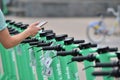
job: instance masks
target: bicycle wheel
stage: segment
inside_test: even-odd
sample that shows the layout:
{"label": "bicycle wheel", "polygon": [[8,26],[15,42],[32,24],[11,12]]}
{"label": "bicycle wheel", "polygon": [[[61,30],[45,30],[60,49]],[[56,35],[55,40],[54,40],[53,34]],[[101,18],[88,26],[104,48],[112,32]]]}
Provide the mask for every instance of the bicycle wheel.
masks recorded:
{"label": "bicycle wheel", "polygon": [[87,34],[87,38],[93,43],[97,43],[98,44],[104,41],[105,39],[105,37],[106,35],[99,32],[96,32],[98,31],[93,28],[95,27],[89,27],[88,25],[86,33]]}

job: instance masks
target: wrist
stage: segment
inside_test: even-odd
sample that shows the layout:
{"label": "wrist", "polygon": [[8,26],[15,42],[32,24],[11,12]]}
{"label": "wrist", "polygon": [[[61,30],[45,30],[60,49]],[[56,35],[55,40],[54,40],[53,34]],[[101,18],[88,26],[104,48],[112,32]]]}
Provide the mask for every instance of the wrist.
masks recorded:
{"label": "wrist", "polygon": [[27,28],[24,32],[24,33],[26,36],[27,37],[31,36],[31,31],[28,29]]}

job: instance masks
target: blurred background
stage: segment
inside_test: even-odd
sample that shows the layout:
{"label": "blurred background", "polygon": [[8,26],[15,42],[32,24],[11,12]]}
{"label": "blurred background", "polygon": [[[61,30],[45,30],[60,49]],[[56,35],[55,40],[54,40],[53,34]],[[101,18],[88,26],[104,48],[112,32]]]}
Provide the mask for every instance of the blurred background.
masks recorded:
{"label": "blurred background", "polygon": [[0,5],[5,13],[7,13],[7,12],[12,15],[30,17],[92,17],[96,16],[96,13],[101,12],[105,12],[108,7],[112,7],[116,9],[118,4],[120,4],[120,0],[0,0],[0,3],[3,3],[1,4]]}

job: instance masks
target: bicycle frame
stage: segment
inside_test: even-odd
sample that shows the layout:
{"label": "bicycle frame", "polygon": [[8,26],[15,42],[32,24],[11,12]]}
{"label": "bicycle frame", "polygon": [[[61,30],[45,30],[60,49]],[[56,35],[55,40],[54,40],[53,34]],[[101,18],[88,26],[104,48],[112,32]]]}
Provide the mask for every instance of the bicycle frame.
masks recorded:
{"label": "bicycle frame", "polygon": [[[103,15],[99,16],[102,18],[98,21],[94,21],[89,24],[87,28],[87,35],[89,40],[95,43],[100,43],[104,40],[106,36],[110,36],[114,34],[119,26],[120,24],[120,15],[119,17],[120,11],[118,12],[119,11],[115,12],[113,8],[108,8],[107,12],[112,12],[112,13],[115,17],[115,19],[112,26],[111,27],[107,27],[104,21],[104,16]],[[93,29],[92,34],[90,33],[91,29]]]}

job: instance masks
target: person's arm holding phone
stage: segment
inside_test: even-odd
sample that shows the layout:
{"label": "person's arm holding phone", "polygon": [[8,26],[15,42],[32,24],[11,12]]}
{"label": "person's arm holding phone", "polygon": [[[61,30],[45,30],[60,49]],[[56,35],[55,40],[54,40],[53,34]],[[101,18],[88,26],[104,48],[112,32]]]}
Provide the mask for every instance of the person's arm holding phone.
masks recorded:
{"label": "person's arm holding phone", "polygon": [[40,22],[36,22],[32,24],[24,31],[23,32],[13,36],[10,35],[8,30],[6,27],[4,30],[0,31],[0,41],[5,48],[9,48],[13,47],[17,45],[26,38],[30,36],[35,36],[37,33],[41,28],[40,27],[36,27],[39,23]]}
{"label": "person's arm holding phone", "polygon": [[[7,25],[6,25],[4,16],[1,10],[0,11],[0,43],[6,48],[11,48],[17,45],[26,38],[30,36],[35,36],[40,29],[41,31],[41,27],[36,27],[41,25],[37,25],[41,23],[40,22],[36,22],[32,24],[29,26],[28,27],[28,28],[21,33],[18,34],[13,36],[10,35],[8,29],[7,30]],[[40,26],[43,26],[43,22],[42,25]]]}
{"label": "person's arm holding phone", "polygon": [[44,21],[40,22],[39,21],[31,24],[32,25],[28,26],[28,28],[21,33],[18,34],[13,36],[10,35],[8,30],[7,27],[4,16],[1,10],[0,11],[0,43],[6,48],[11,48],[17,45],[21,42],[26,38],[30,36],[34,36],[39,32],[37,31],[41,30],[42,26],[46,24],[48,22]]}

